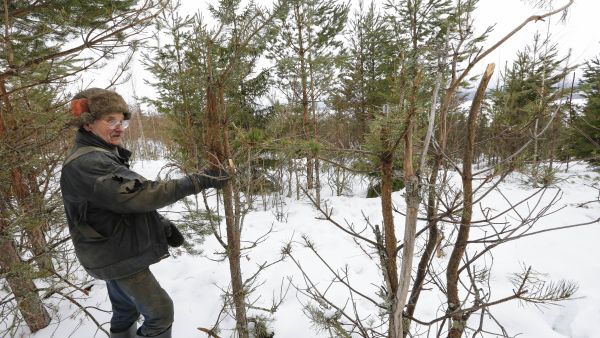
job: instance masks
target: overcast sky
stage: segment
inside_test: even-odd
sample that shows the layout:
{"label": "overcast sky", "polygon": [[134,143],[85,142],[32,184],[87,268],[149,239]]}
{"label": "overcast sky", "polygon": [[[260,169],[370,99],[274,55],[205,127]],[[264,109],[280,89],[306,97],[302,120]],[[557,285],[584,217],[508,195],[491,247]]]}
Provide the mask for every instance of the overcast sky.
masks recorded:
{"label": "overcast sky", "polygon": [[[489,56],[479,65],[481,72],[487,63],[495,62],[498,67],[503,67],[504,63],[513,59],[517,51],[523,49],[525,45],[531,42],[532,38],[537,30],[544,38],[549,28],[551,40],[557,44],[563,56],[571,50],[570,64],[577,64],[600,54],[600,1],[596,0],[575,0],[574,4],[570,6],[566,22],[560,22],[560,15],[555,15],[543,21],[528,24],[524,29],[503,45],[495,52]],[[494,31],[485,44],[489,46],[513,29],[531,15],[543,13],[543,10],[531,8],[531,1],[515,0],[481,0],[474,16],[479,29],[484,29],[488,24],[496,23]],[[557,7],[569,2],[565,0],[554,1]]]}
{"label": "overcast sky", "polygon": [[[522,30],[485,59],[472,71],[471,76],[481,74],[488,63],[496,63],[496,75],[506,62],[512,61],[518,50],[522,50],[532,39],[536,31],[545,36],[548,29],[551,35],[551,40],[558,44],[562,56],[566,54],[571,50],[570,64],[577,64],[600,54],[600,0],[575,0],[574,4],[570,7],[566,22],[559,22],[560,15],[556,15],[544,21],[530,23]],[[531,15],[544,13],[544,10],[532,8],[532,1],[522,0],[480,0],[475,15],[475,23],[478,30],[483,31],[488,25],[495,25],[494,29],[484,46],[490,46],[517,26]],[[144,96],[155,97],[153,89],[143,84],[143,79],[151,79],[151,75],[144,70],[140,62],[136,62],[132,70],[132,83],[119,86],[117,90],[123,94],[129,102],[133,96],[133,87],[138,96]],[[207,3],[218,4],[217,0],[182,0],[182,12],[190,15],[198,11],[204,12]],[[564,5],[569,0],[554,0],[555,8]],[[100,75],[92,86],[105,86]],[[209,17],[207,12],[204,17]],[[359,0],[353,0],[354,4]]]}

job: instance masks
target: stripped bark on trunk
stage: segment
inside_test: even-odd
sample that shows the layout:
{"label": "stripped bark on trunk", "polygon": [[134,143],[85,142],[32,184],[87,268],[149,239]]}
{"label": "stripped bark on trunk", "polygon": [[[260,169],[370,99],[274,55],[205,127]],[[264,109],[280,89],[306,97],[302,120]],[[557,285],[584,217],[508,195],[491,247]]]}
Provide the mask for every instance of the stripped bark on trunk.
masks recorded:
{"label": "stripped bark on trunk", "polygon": [[404,234],[403,239],[403,250],[401,268],[399,279],[399,286],[395,296],[394,309],[394,337],[402,337],[404,324],[403,313],[411,280],[413,256],[414,252],[416,232],[416,225],[420,200],[419,189],[420,191],[420,184],[419,179],[414,170],[413,157],[414,150],[413,143],[413,137],[417,112],[417,100],[418,90],[422,74],[420,70],[415,69],[411,93],[409,99],[408,113],[405,122],[403,167],[404,173],[406,210]]}
{"label": "stripped bark on trunk", "polygon": [[472,168],[477,120],[481,105],[485,95],[485,91],[493,73],[495,64],[488,64],[475,95],[472,104],[468,118],[467,125],[467,133],[463,156],[462,184],[463,186],[463,206],[460,225],[456,241],[448,263],[446,274],[447,282],[447,291],[448,313],[451,314],[451,327],[448,334],[448,338],[457,338],[461,337],[469,317],[470,313],[461,311],[461,304],[458,291],[459,279],[459,268],[464,254],[466,250],[471,224],[473,203]]}

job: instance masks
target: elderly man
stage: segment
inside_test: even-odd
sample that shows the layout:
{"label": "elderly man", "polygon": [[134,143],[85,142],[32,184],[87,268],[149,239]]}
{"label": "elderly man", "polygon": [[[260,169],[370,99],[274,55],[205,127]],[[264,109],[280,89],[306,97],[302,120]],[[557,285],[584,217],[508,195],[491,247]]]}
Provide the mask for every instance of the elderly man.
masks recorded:
{"label": "elderly man", "polygon": [[[192,174],[179,179],[156,182],[148,180],[131,170],[128,163],[131,152],[121,147],[124,133],[128,126],[130,115],[128,106],[120,95],[110,90],[91,88],[78,93],[71,102],[71,111],[75,118],[74,123],[78,128],[74,146],[64,162],[60,182],[69,229],[78,259],[87,272],[92,276],[106,281],[113,312],[110,324],[111,338],[149,337],[169,338],[174,317],[173,302],[149,270],[149,266],[168,256],[168,245],[177,246],[183,242],[183,237],[170,221],[160,215],[156,210],[207,188],[222,188],[229,176],[224,170],[212,169],[199,174]],[[137,329],[137,320],[142,313],[144,323]]]}

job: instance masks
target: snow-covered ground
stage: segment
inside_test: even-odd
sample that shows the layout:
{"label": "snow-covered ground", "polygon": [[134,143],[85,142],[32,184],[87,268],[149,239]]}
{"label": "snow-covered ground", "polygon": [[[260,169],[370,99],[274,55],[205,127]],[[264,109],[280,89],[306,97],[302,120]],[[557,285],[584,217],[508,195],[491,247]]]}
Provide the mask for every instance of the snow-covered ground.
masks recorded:
{"label": "snow-covered ground", "polygon": [[[532,306],[514,301],[493,307],[492,312],[511,336],[528,337],[600,337],[600,263],[597,243],[600,238],[600,222],[591,225],[543,233],[501,245],[495,250],[490,280],[493,300],[509,296],[513,287],[509,281],[512,273],[523,271],[522,266],[531,266],[551,280],[568,279],[580,284],[575,299],[556,306]],[[253,241],[273,227],[273,231],[264,242],[247,252],[242,260],[244,276],[248,276],[255,272],[259,264],[276,260],[281,256],[281,248],[292,241],[292,254],[301,264],[303,269],[322,290],[328,288],[331,274],[312,252],[301,245],[303,234],[313,241],[318,252],[334,269],[341,270],[347,266],[350,280],[356,288],[374,298],[382,279],[374,261],[370,260],[347,235],[327,221],[315,219],[320,215],[307,199],[284,199],[286,221],[278,222],[272,209],[263,212],[260,205],[245,218],[242,240]],[[175,302],[174,337],[208,337],[198,327],[211,328],[221,311],[221,289],[228,288],[229,270],[226,262],[216,262],[214,252],[221,249],[214,237],[208,237],[201,246],[203,254],[194,256],[179,252],[150,268]],[[306,285],[298,267],[288,258],[262,272],[258,280],[263,283],[251,296],[256,306],[269,308],[273,299],[288,290],[270,325],[278,338],[328,337],[327,332],[318,332],[303,313],[302,308],[309,300],[289,284],[302,288]],[[584,163],[570,166],[568,173],[559,173],[560,181],[540,198],[548,202],[558,193],[561,198],[550,211],[557,211],[535,223],[533,231],[600,219],[600,203],[596,202],[578,208],[578,204],[599,199],[600,176]],[[333,210],[333,218],[343,225],[353,224],[359,228],[365,227],[365,217],[373,224],[382,224],[379,199],[366,199],[366,182],[356,179],[351,195],[335,197],[325,188],[322,196]],[[61,320],[31,336],[36,338],[63,337],[103,337],[94,324],[74,305],[65,301],[54,305]],[[496,192],[489,194],[482,204],[493,213],[503,209],[510,201],[514,203],[533,193],[533,189],[522,181],[522,177],[515,173],[499,186],[506,199]],[[110,305],[103,282],[98,280],[88,296],[80,295],[80,301],[108,331],[109,313],[97,309],[110,310]],[[437,292],[425,290],[417,309],[417,317],[427,322],[442,314],[444,301]],[[136,163],[134,169],[149,178],[156,177],[164,161],[144,161]],[[338,283],[329,288],[327,295],[343,306],[348,296],[347,290]],[[356,308],[364,314],[377,312],[369,302],[358,299]],[[231,336],[232,319],[226,319],[222,324],[221,338]],[[544,206],[530,202],[518,207],[521,215]],[[400,211],[404,206],[403,192],[395,192],[392,199]],[[446,255],[435,259],[433,265],[445,266],[450,250],[446,249]],[[401,239],[404,219],[397,213],[395,223]],[[501,218],[513,222],[517,215],[513,213]],[[481,235],[487,229],[474,229],[473,236]],[[29,336],[27,329],[22,329],[22,336]],[[481,213],[477,207],[475,218]],[[488,256],[486,263],[492,263]]]}

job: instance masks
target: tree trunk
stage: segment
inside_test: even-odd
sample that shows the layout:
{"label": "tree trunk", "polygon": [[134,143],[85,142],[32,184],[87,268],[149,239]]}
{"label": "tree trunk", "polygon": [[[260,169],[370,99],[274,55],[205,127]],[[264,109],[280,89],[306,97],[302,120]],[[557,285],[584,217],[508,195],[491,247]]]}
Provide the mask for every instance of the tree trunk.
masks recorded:
{"label": "tree trunk", "polygon": [[[539,138],[535,137],[534,142],[534,147],[533,160],[532,158],[533,164],[533,174],[532,172],[533,180],[533,187],[536,188],[538,187],[539,165],[539,164],[538,160],[540,156],[539,155],[538,139]],[[534,134],[532,135],[537,135],[538,133],[538,128],[539,120],[540,119],[536,118],[534,126]]]}
{"label": "tree trunk", "polygon": [[[230,272],[232,279],[232,289],[236,313],[237,328],[240,333],[240,338],[248,338],[247,317],[245,299],[246,291],[244,287],[241,270],[241,214],[240,195],[239,190],[235,184],[235,177],[228,182],[223,190],[223,197],[226,220],[227,234],[228,238],[233,238],[233,242],[230,246],[230,254],[229,258],[230,266]],[[229,137],[227,125],[227,117],[225,108],[224,93],[224,88],[219,85],[219,92],[221,124],[224,156],[220,163],[229,166],[229,161],[232,157],[229,144]],[[235,172],[235,168],[229,167],[230,173],[235,176]]]}
{"label": "tree trunk", "polygon": [[[428,225],[428,240],[422,257],[419,262],[417,272],[409,300],[407,304],[407,313],[409,317],[413,316],[427,272],[428,266],[432,256],[439,244],[440,232],[438,226],[438,221],[435,217],[437,206],[438,190],[437,186],[440,170],[444,164],[444,153],[446,149],[447,139],[447,123],[446,116],[457,88],[451,85],[443,97],[440,105],[439,124],[437,135],[437,141],[439,145],[435,155],[428,184],[427,213]],[[403,329],[403,336],[407,336],[408,327]],[[420,163],[423,165],[426,161],[422,155]]]}
{"label": "tree trunk", "polygon": [[[294,8],[296,19],[296,23],[298,31],[298,47],[299,45],[298,55],[300,62],[300,69],[301,85],[302,97],[303,119],[303,139],[307,142],[310,138],[310,121],[307,83],[306,58],[306,51],[304,47],[303,34],[303,27],[301,19],[300,5],[298,2]],[[307,190],[313,189],[313,163],[312,154],[308,154],[306,168],[307,176]]]}
{"label": "tree trunk", "polygon": [[415,174],[413,162],[413,137],[417,107],[417,94],[422,74],[419,70],[415,69],[408,111],[405,123],[406,129],[404,135],[404,155],[403,164],[404,174],[406,210],[404,235],[403,238],[403,251],[400,276],[399,277],[399,285],[394,304],[394,337],[402,337],[404,329],[403,312],[410,285],[416,233],[416,225],[420,200],[419,192],[420,188],[419,177]]}
{"label": "tree trunk", "polygon": [[[17,306],[25,321],[31,331],[35,332],[49,325],[50,321],[50,316],[44,307],[30,273],[25,273],[30,267],[23,263],[20,258],[11,235],[8,228],[8,223],[4,217],[6,217],[6,205],[11,195],[10,191],[0,188],[0,272],[6,275],[7,282],[17,302]],[[4,81],[0,81],[0,92],[2,95],[2,101],[0,104],[0,142],[6,142],[6,134],[7,130],[4,124],[8,117],[6,113],[11,107],[5,86]],[[14,177],[18,174],[21,178],[19,168],[13,167],[11,170],[11,183],[15,183]],[[13,190],[23,189],[22,185],[13,186]],[[16,183],[22,184],[24,180],[20,179]],[[26,194],[26,188],[21,191]],[[30,235],[30,239],[36,238]],[[41,249],[45,249],[44,245]]]}
{"label": "tree trunk", "polygon": [[421,154],[421,158],[419,164],[418,171],[420,171],[424,168],[431,139],[433,135],[434,128],[435,122],[435,113],[437,106],[439,91],[441,86],[444,73],[444,68],[447,61],[447,58],[443,56],[448,44],[449,34],[446,34],[445,44],[446,48],[440,48],[440,55],[438,55],[438,65],[436,78],[432,95],[432,100],[430,109],[430,113],[428,119],[428,126],[424,142],[423,150]]}
{"label": "tree trunk", "polygon": [[240,230],[236,223],[233,207],[233,190],[232,183],[227,182],[223,190],[223,199],[226,221],[227,245],[227,251],[231,278],[233,298],[235,310],[236,322],[236,327],[241,338],[248,338],[247,320],[245,298],[245,291],[243,287],[243,282],[241,270],[241,263],[240,259],[241,255],[240,248]]}
{"label": "tree trunk", "polygon": [[[309,52],[309,66],[310,84],[311,108],[312,114],[313,136],[313,140],[315,147],[318,143],[318,129],[317,108],[317,104],[315,95],[314,80],[312,62],[312,58]],[[320,206],[321,204],[321,193],[320,170],[320,165],[318,157],[316,152],[312,152],[311,155],[314,162],[314,177],[315,199],[317,205]]]}
{"label": "tree trunk", "polygon": [[387,270],[391,283],[391,290],[388,291],[392,294],[395,294],[398,282],[397,279],[396,256],[396,248],[397,242],[395,232],[392,209],[392,201],[391,197],[392,193],[393,167],[393,162],[390,155],[390,158],[383,158],[381,165],[381,195],[382,211],[384,227],[384,237],[386,249],[386,253],[388,262]]}
{"label": "tree trunk", "polygon": [[[381,201],[383,221],[383,230],[385,250],[385,264],[382,268],[386,270],[388,293],[391,306],[389,318],[389,338],[395,338],[394,333],[394,309],[393,305],[398,287],[397,262],[397,257],[396,250],[397,242],[393,218],[392,201],[391,197],[393,189],[393,151],[389,150],[393,147],[390,145],[389,136],[390,133],[388,125],[382,127],[380,138],[386,150],[380,157],[381,175]],[[384,115],[389,115],[388,106],[384,105]]]}
{"label": "tree trunk", "polygon": [[[416,304],[419,298],[428,269],[429,264],[438,244],[439,232],[437,224],[437,220],[433,219],[435,215],[436,207],[435,199],[436,193],[436,189],[434,185],[430,185],[429,188],[427,206],[427,218],[430,220],[428,224],[428,236],[427,243],[422,256],[419,262],[411,294],[407,303],[407,310],[406,310],[408,317],[413,317],[416,308]],[[403,329],[403,337],[407,334],[409,328],[408,326]],[[430,177],[434,180],[437,180],[437,171]]]}
{"label": "tree trunk", "polygon": [[[247,320],[245,300],[245,291],[243,287],[243,282],[241,270],[240,251],[240,233],[239,222],[236,218],[233,183],[231,182],[234,178],[227,182],[223,188],[223,199],[226,225],[227,241],[227,253],[229,264],[232,288],[233,300],[235,310],[236,326],[240,338],[248,338]],[[226,125],[226,120],[222,84],[213,82],[209,77],[207,88],[207,112],[206,135],[208,151],[208,160],[212,165],[217,166],[227,163],[228,142],[225,131]]]}
{"label": "tree trunk", "polygon": [[[35,211],[32,206],[31,194],[29,189],[37,189],[37,186],[28,187],[26,183],[26,178],[21,167],[19,165],[21,161],[17,158],[10,166],[11,182],[11,186],[18,203],[20,212],[29,215],[33,215]],[[26,227],[23,229],[27,235],[33,252],[36,257],[35,259],[39,266],[40,270],[53,271],[53,266],[50,258],[46,253],[47,244],[45,238],[41,224],[31,227]],[[9,99],[4,81],[0,81],[0,93],[2,97],[2,106],[0,106],[0,139],[4,142],[9,141],[3,139],[7,138],[5,121],[8,121],[9,125],[12,130],[18,130],[17,123],[12,116],[12,105]]]}
{"label": "tree trunk", "polygon": [[6,233],[7,226],[4,220],[0,218],[0,271],[6,275],[6,279],[11,290],[16,300],[18,308],[31,332],[35,332],[46,327],[50,324],[51,319],[38,294],[37,289],[32,279],[28,277],[30,274],[26,272],[30,267],[21,261],[14,243],[10,235]]}
{"label": "tree trunk", "polygon": [[293,175],[295,171],[294,168],[294,160],[290,159],[288,161],[288,193],[286,196],[286,197],[291,198],[293,194]]}
{"label": "tree trunk", "polygon": [[[381,161],[381,201],[383,218],[384,238],[386,258],[386,264],[385,268],[387,272],[388,284],[389,289],[387,294],[392,304],[398,288],[397,264],[396,247],[397,243],[393,218],[392,201],[393,163],[393,158],[391,154],[385,154]],[[393,329],[394,317],[393,313],[394,309],[392,307],[390,315],[390,338],[394,338],[393,333]]]}
{"label": "tree trunk", "polygon": [[485,94],[485,90],[494,71],[494,64],[488,64],[475,95],[468,118],[467,132],[465,148],[463,156],[463,170],[462,174],[463,194],[463,207],[460,226],[456,241],[448,263],[446,275],[447,281],[447,292],[448,312],[452,315],[451,320],[452,324],[448,334],[448,338],[457,338],[461,337],[470,313],[460,312],[461,306],[458,292],[459,276],[459,267],[466,249],[470,228],[472,216],[473,189],[472,186],[472,166],[475,142],[476,126],[477,117],[479,113]]}
{"label": "tree trunk", "polygon": [[[43,223],[39,218],[34,220],[34,222],[42,222],[33,226],[27,226],[23,229],[27,235],[31,249],[35,256],[35,261],[37,264],[40,271],[46,273],[54,271],[54,269],[51,258],[47,252],[47,243],[43,228],[44,221]],[[11,181],[14,194],[19,204],[20,211],[28,217],[33,217],[37,212],[33,206],[32,195],[29,190],[38,189],[34,186],[28,187],[27,185],[21,168],[17,167],[11,171]]]}
{"label": "tree trunk", "polygon": [[[433,219],[435,212],[435,198],[436,194],[435,184],[430,184],[429,188],[427,210],[427,219],[429,220],[428,229],[428,238],[425,249],[419,263],[412,290],[408,301],[406,305],[407,307],[406,311],[409,318],[413,317],[423,284],[428,270],[428,266],[438,243],[439,232],[437,225],[437,221]],[[427,130],[417,172],[422,172],[425,167],[428,150],[433,134],[435,122],[435,114],[437,107],[438,96],[442,81],[446,59],[441,56],[445,49],[440,49],[440,54],[438,57],[438,70],[433,91]],[[437,179],[438,170],[432,171],[432,179],[434,183]],[[403,337],[405,337],[409,331],[408,323],[403,329]],[[446,37],[446,47],[448,42],[448,34]]]}

